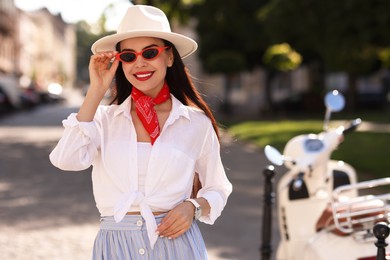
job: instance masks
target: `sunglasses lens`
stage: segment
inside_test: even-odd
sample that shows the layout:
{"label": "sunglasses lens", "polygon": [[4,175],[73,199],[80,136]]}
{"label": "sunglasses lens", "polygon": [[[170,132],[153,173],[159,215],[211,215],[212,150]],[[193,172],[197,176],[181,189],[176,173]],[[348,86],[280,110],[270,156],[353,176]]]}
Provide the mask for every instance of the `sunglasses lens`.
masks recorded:
{"label": "sunglasses lens", "polygon": [[119,56],[122,61],[127,62],[132,62],[136,59],[136,55],[134,53],[130,52],[126,52],[121,54],[119,55],[121,56]]}
{"label": "sunglasses lens", "polygon": [[148,49],[142,52],[142,56],[146,59],[152,59],[156,57],[158,55],[159,51],[158,49],[152,48],[150,49]]}
{"label": "sunglasses lens", "polygon": [[143,58],[149,60],[156,58],[160,53],[163,50],[167,48],[168,47],[159,47],[157,48],[151,48],[143,50],[141,53],[137,53],[132,51],[125,51],[121,53],[119,53],[117,57],[123,62],[131,63],[135,61],[136,60],[138,55],[142,55]]}

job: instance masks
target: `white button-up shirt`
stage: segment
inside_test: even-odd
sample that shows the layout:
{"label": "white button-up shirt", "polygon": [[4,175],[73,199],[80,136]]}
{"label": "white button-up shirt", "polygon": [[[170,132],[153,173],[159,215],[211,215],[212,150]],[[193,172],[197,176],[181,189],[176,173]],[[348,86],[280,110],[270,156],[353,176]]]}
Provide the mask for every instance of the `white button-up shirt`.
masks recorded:
{"label": "white button-up shirt", "polygon": [[172,104],[172,109],[160,135],[152,147],[145,183],[145,194],[138,191],[137,137],[130,113],[131,103],[130,97],[120,105],[99,106],[92,122],[79,122],[73,113],[63,122],[64,132],[62,137],[50,155],[50,159],[53,165],[63,170],[76,171],[87,169],[92,165],[92,173],[93,191],[96,204],[101,216],[113,216],[118,223],[122,220],[131,207],[138,207],[145,221],[152,248],[158,237],[155,233],[157,227],[152,211],[169,211],[190,196],[195,172],[199,174],[199,178],[202,184],[202,188],[196,196],[206,198],[211,207],[210,214],[199,219],[201,222],[212,224],[220,215],[232,190],[232,186],[225,173],[220,156],[220,145],[210,120],[202,111],[184,105],[171,94]]}

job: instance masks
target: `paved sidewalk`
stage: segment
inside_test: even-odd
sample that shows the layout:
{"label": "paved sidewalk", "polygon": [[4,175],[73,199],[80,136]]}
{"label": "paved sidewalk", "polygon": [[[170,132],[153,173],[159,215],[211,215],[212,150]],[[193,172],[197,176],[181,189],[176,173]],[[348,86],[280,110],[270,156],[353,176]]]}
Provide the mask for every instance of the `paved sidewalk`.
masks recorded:
{"label": "paved sidewalk", "polygon": [[[213,226],[202,225],[201,227],[209,250],[212,254],[212,260],[227,259],[247,260],[260,259],[261,228],[262,218],[263,192],[263,169],[268,165],[268,161],[265,160],[263,152],[254,146],[249,144],[244,143],[225,135],[222,139],[222,158],[229,178],[233,184],[233,192],[222,215]],[[272,234],[275,246],[278,240],[278,236],[276,226],[276,222],[274,222]],[[274,209],[274,215],[276,221],[276,213]]]}

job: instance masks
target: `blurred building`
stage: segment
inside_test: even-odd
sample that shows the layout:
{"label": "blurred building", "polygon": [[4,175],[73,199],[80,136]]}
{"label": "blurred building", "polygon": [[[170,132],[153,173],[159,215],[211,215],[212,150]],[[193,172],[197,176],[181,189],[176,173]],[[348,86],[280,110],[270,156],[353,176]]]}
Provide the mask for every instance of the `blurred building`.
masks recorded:
{"label": "blurred building", "polygon": [[19,12],[18,39],[19,44],[18,53],[18,57],[16,61],[16,67],[17,73],[22,77],[22,84],[26,84],[30,80],[36,84],[41,88],[46,89],[49,84],[54,83],[58,83],[65,87],[72,87],[75,81],[76,75],[76,34],[73,25],[65,23],[60,15],[53,15],[45,8],[40,10],[29,12]]}
{"label": "blurred building", "polygon": [[17,22],[17,15],[18,11],[13,2],[13,0],[1,0],[0,3],[0,73],[6,74],[15,72],[15,66],[14,62],[16,55],[17,46],[16,42]]}
{"label": "blurred building", "polygon": [[23,90],[19,90],[19,88],[35,86],[41,91],[47,91],[49,84],[56,83],[68,88],[73,86],[76,76],[76,33],[73,25],[65,23],[60,15],[53,15],[45,8],[37,11],[27,12],[18,9],[15,5],[13,0],[0,0],[0,63],[1,99],[5,97],[12,100],[12,105],[18,107],[17,99]]}

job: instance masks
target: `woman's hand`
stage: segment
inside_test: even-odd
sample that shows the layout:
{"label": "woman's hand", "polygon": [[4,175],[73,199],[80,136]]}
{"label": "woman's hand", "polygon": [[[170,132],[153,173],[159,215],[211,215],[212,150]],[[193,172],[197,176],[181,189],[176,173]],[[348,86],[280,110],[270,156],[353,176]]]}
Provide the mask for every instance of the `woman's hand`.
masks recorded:
{"label": "woman's hand", "polygon": [[160,237],[168,237],[169,239],[173,239],[178,237],[183,234],[191,227],[194,216],[195,209],[194,205],[190,202],[183,202],[177,206],[167,213],[167,215],[163,218],[156,231]]}
{"label": "woman's hand", "polygon": [[89,64],[90,88],[97,90],[101,90],[104,94],[108,89],[113,80],[114,76],[120,62],[114,58],[117,52],[101,52],[103,53],[98,53],[91,56]]}
{"label": "woman's hand", "polygon": [[109,88],[112,82],[119,64],[119,61],[115,59],[116,52],[105,52],[92,55],[90,59],[89,67],[90,81],[90,85],[83,103],[77,115],[77,119],[81,122],[89,122],[93,120],[96,111],[105,94]]}

